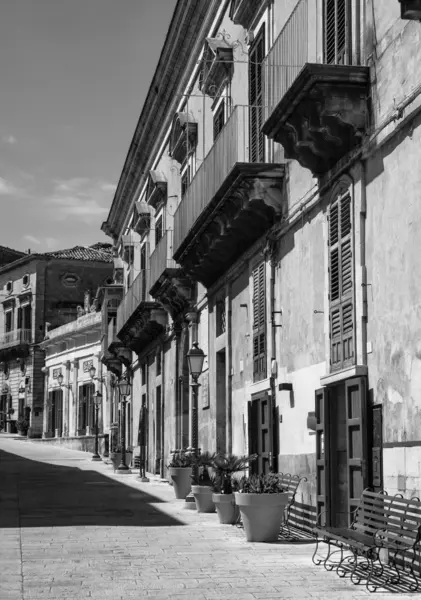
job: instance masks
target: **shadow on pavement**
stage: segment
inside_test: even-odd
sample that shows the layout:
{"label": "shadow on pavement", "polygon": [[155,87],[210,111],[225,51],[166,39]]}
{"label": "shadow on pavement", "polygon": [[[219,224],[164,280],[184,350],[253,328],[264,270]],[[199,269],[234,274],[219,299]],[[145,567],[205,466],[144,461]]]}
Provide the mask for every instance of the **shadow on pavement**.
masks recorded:
{"label": "shadow on pavement", "polygon": [[47,464],[0,450],[0,528],[21,527],[109,526],[148,527],[156,527],[181,526],[185,524],[151,505],[162,502],[160,498],[112,480],[96,471],[83,470],[73,467]]}

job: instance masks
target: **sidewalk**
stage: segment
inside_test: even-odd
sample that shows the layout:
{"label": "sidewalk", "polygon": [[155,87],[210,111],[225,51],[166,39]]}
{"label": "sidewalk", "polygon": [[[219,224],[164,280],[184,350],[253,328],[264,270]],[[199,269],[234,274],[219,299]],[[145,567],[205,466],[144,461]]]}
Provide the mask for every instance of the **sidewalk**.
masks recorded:
{"label": "sidewalk", "polygon": [[[246,542],[243,530],[234,526],[220,525],[216,514],[201,514],[184,508],[184,501],[175,500],[172,487],[152,477],[150,483],[140,483],[136,474],[118,476],[105,463],[91,462],[87,453],[0,437],[0,562],[3,574],[0,583],[0,600],[78,600],[83,598],[114,599],[251,600],[322,598],[330,600],[363,598],[371,595],[364,588],[312,564],[313,544],[263,544]],[[408,598],[412,594],[379,593],[372,595],[377,600]]]}

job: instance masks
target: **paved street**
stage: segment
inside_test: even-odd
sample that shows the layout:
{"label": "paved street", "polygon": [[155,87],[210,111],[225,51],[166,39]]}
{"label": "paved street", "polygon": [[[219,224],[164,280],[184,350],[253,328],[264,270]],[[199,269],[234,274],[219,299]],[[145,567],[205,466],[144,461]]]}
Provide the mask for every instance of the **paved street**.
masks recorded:
{"label": "paved street", "polygon": [[[105,463],[90,463],[88,454],[0,436],[0,600],[28,600],[100,598],[117,600],[133,598],[219,600],[240,600],[306,598],[354,599],[371,596],[365,589],[313,565],[311,559],[313,544],[268,544],[246,543],[243,530],[236,527],[219,525],[216,514],[207,515],[184,509],[183,502],[174,500],[171,487],[160,482],[139,483],[134,475],[117,477]],[[373,599],[408,598],[411,594],[406,595],[377,592]]]}

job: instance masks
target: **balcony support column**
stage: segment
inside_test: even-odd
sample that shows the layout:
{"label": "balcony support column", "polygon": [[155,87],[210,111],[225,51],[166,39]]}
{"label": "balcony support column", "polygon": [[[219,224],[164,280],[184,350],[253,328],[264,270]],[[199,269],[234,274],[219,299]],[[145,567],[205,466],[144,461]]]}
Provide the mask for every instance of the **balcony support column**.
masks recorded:
{"label": "balcony support column", "polygon": [[78,421],[79,415],[79,408],[78,385],[78,378],[79,360],[75,359],[73,362],[73,380],[72,384],[73,410],[73,427],[74,425],[73,433],[74,437],[78,435],[78,429],[79,425]]}
{"label": "balcony support column", "polygon": [[44,375],[45,379],[44,386],[44,395],[43,418],[43,429],[42,438],[46,438],[50,437],[50,432],[48,431],[49,419],[49,412],[50,408],[49,403],[49,390],[48,386],[49,382],[49,368],[45,366],[44,371]]}

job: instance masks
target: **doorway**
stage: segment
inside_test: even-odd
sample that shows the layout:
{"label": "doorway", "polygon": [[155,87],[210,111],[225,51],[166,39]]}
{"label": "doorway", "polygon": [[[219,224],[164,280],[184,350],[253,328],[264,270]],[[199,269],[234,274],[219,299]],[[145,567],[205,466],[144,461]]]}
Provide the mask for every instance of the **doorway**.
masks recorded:
{"label": "doorway", "polygon": [[224,349],[216,353],[216,449],[218,453],[226,453],[226,431],[227,425],[226,402],[226,353]]}
{"label": "doorway", "polygon": [[266,474],[270,472],[271,466],[273,447],[273,424],[271,402],[271,396],[266,392],[262,394],[252,396],[252,400],[248,404],[248,428],[249,454],[258,454],[258,458],[250,463],[250,472],[258,474],[262,473]]}
{"label": "doorway", "polygon": [[316,462],[317,484],[317,514],[324,515],[320,518],[322,524],[333,527],[346,527],[350,524],[353,511],[357,508],[362,491],[367,487],[367,425],[366,378],[355,378],[316,391]]}

